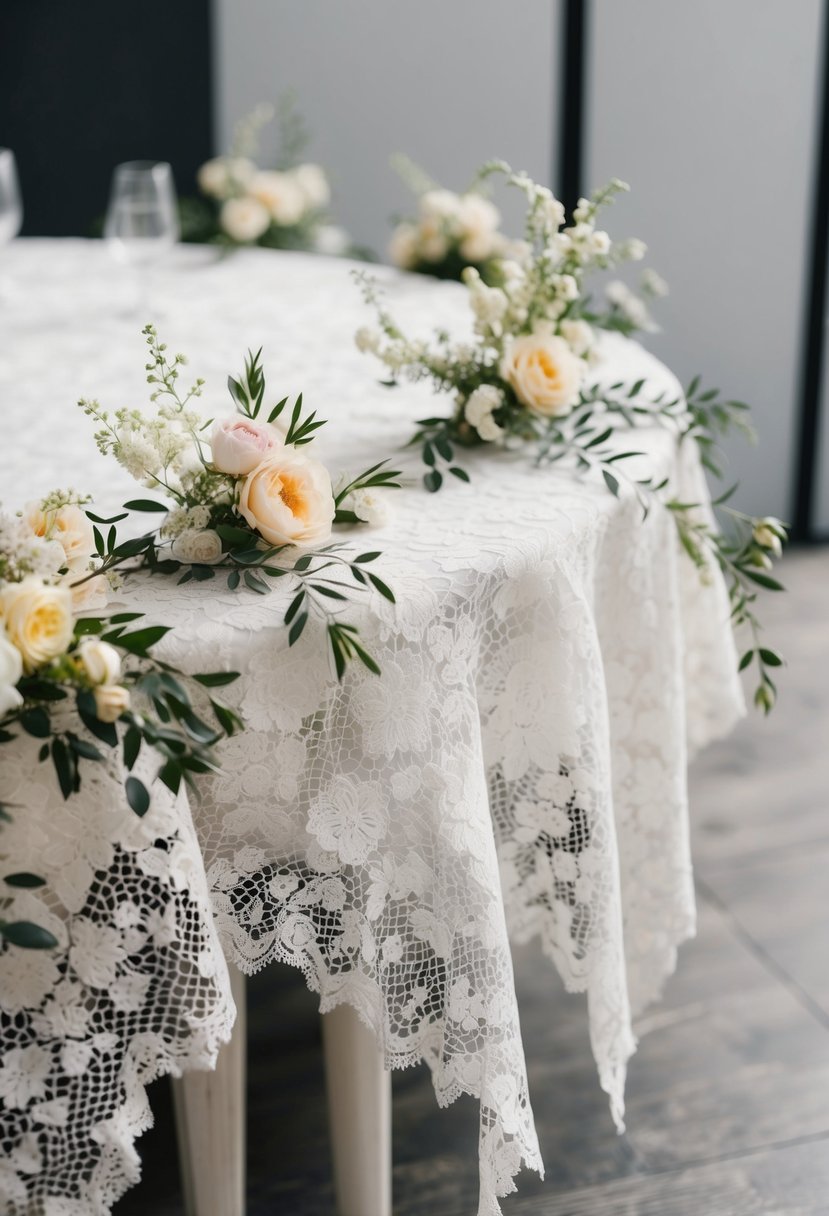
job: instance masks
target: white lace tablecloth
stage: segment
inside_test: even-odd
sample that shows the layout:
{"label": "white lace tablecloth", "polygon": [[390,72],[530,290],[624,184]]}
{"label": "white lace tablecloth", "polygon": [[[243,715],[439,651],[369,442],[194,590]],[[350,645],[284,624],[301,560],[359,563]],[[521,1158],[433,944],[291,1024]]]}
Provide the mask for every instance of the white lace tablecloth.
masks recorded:
{"label": "white lace tablecloth", "polygon": [[[348,1001],[375,1030],[391,1068],[426,1059],[441,1105],[465,1091],[480,1097],[481,1215],[494,1215],[522,1165],[540,1169],[512,972],[510,942],[536,937],[571,991],[586,990],[599,1079],[621,1124],[626,1064],[635,1047],[630,1018],[658,993],[695,921],[686,797],[687,752],[729,728],[742,711],[725,591],[718,578],[705,587],[678,550],[670,517],[656,509],[643,524],[637,506],[559,472],[534,470],[522,455],[474,454],[467,461],[473,480],[427,496],[415,464],[388,528],[355,534],[353,545],[385,550],[377,570],[397,592],[396,608],[379,599],[348,609],[383,668],[381,680],[356,669],[336,684],[320,629],[310,627],[290,651],[281,621],[291,590],[280,586],[268,597],[201,584],[130,579],[119,598],[176,629],[167,651],[183,668],[240,670],[229,696],[243,711],[248,729],[222,748],[223,776],[203,783],[199,803],[157,795],[142,821],[125,807],[116,775],[89,774],[82,796],[63,804],[50,771],[24,743],[1,752],[3,798],[20,807],[0,838],[0,873],[31,868],[48,876],[45,891],[19,892],[10,916],[39,919],[59,936],[57,952],[33,954],[8,946],[0,956],[0,1197],[14,1216],[102,1215],[140,1172],[133,1139],[150,1122],[143,1088],[156,1074],[209,1065],[233,1024],[224,954],[249,974],[276,958],[302,968],[324,1011]],[[217,262],[207,250],[183,250],[151,286],[154,317],[128,317],[130,288],[101,245],[76,241],[18,241],[7,257],[14,290],[0,324],[0,498],[14,507],[57,485],[90,489],[104,511],[136,493],[133,483],[99,456],[76,398],[96,395],[107,408],[145,401],[143,323],[153,318],[171,349],[189,354],[192,374],[206,376],[205,416],[232,409],[224,384],[249,347],[263,346],[270,399],[299,392],[328,419],[319,452],[332,468],[356,470],[399,449],[414,419],[435,412],[425,388],[383,389],[371,362],[353,348],[352,331],[366,319],[346,262],[252,250]],[[414,331],[467,324],[462,288],[383,272],[395,308]],[[636,437],[684,501],[706,494],[695,455],[655,427]],[[597,378],[649,380],[655,390],[678,390],[671,373],[636,344],[608,336]]]}

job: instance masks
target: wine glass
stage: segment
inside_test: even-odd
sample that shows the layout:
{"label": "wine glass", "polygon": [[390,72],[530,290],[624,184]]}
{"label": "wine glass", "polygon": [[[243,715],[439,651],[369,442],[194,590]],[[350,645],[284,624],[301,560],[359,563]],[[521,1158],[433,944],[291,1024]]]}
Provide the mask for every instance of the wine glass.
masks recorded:
{"label": "wine glass", "polygon": [[[22,224],[22,203],[14,154],[9,148],[0,148],[0,249],[18,235]],[[0,282],[0,299],[10,294],[10,287],[8,283]]]}
{"label": "wine glass", "polygon": [[147,271],[168,253],[180,237],[176,193],[171,166],[166,162],[134,161],[118,165],[114,171],[110,197],[103,234],[115,259],[133,268],[136,284],[136,308],[145,308],[147,304]]}

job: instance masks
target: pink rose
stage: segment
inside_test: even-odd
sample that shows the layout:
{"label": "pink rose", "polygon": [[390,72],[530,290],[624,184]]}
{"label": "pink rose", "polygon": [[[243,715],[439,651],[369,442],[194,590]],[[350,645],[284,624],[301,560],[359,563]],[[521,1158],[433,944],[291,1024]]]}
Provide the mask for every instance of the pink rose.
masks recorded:
{"label": "pink rose", "polygon": [[269,451],[282,445],[282,436],[276,428],[268,424],[258,423],[250,419],[236,415],[228,418],[216,420],[212,431],[211,442],[213,464],[218,471],[232,475],[245,475],[258,465]]}

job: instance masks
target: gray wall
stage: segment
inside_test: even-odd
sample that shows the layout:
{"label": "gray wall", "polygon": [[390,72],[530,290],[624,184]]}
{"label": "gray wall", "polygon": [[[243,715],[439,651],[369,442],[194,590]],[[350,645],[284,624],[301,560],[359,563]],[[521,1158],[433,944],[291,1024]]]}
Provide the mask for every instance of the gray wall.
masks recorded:
{"label": "gray wall", "polygon": [[761,442],[754,450],[738,442],[728,445],[732,475],[742,481],[742,504],[746,510],[788,515],[805,292],[804,272],[809,232],[821,0],[623,0],[594,0],[587,169],[589,180],[596,183],[615,173],[629,181],[633,191],[618,208],[618,225],[647,239],[651,263],[665,275],[673,293],[657,311],[665,332],[648,343],[686,382],[699,369],[711,385],[752,403]]}
{"label": "gray wall", "polygon": [[497,155],[549,181],[554,150],[553,122],[558,0],[246,0],[216,0],[217,132],[221,151],[228,146],[236,119],[262,100],[275,100],[284,89],[293,88],[314,138],[309,154],[323,162],[333,177],[337,215],[357,240],[384,252],[389,236],[389,214],[411,210],[411,198],[389,165],[390,155],[404,151],[449,188],[463,188],[483,161]]}
{"label": "gray wall", "polygon": [[[730,443],[731,473],[743,481],[741,506],[788,516],[813,152],[821,0],[593,0],[588,92],[586,184],[597,185],[613,174],[628,179],[634,190],[618,207],[610,229],[643,237],[652,249],[649,260],[670,282],[672,294],[658,309],[664,332],[647,341],[686,381],[699,369],[710,384],[753,403],[762,444],[756,450]],[[216,0],[219,147],[226,148],[236,117],[291,86],[316,137],[311,152],[331,169],[338,214],[355,237],[382,251],[387,238],[389,214],[407,209],[407,194],[387,165],[390,154],[403,149],[448,186],[462,187],[482,160],[498,155],[555,185],[559,0],[223,0]],[[829,512],[829,474],[823,482],[824,516]]]}

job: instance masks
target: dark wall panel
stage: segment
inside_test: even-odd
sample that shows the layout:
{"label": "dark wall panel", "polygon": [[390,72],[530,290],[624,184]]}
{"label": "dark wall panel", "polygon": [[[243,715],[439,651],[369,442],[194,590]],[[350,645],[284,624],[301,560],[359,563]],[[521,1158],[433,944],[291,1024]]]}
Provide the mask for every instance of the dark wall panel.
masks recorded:
{"label": "dark wall panel", "polygon": [[0,8],[0,146],[11,146],[17,157],[24,203],[24,235],[86,235],[105,208],[112,166],[128,159],[170,160],[180,194],[192,189],[194,171],[212,152],[212,116],[209,0],[171,0],[138,4],[127,0],[4,0]]}

